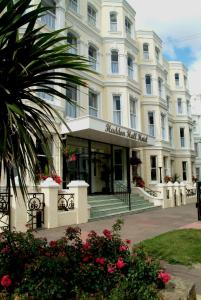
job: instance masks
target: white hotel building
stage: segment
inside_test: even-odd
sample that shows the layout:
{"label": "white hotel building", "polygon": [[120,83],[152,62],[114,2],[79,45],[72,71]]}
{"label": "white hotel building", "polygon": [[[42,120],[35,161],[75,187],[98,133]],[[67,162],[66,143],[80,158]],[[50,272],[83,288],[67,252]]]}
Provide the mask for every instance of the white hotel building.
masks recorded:
{"label": "white hotel building", "polygon": [[[195,156],[192,129],[193,124],[190,111],[190,96],[188,88],[187,70],[183,64],[177,61],[171,62],[166,61],[162,54],[162,41],[154,31],[135,31],[135,10],[124,0],[59,0],[55,1],[45,0],[42,3],[55,5],[55,9],[50,10],[42,19],[40,23],[46,23],[45,31],[67,27],[66,34],[67,41],[73,45],[70,51],[87,57],[91,63],[91,67],[96,73],[89,73],[79,72],[79,75],[86,79],[88,87],[76,87],[66,91],[79,106],[68,105],[62,100],[43,94],[44,98],[59,110],[66,120],[70,130],[59,124],[62,137],[66,142],[67,148],[64,156],[59,147],[53,146],[53,155],[57,171],[64,181],[64,187],[70,180],[81,179],[89,183],[89,193],[114,193],[115,182],[121,182],[130,188],[134,175],[138,174],[144,179],[146,186],[153,188],[157,183],[164,182],[164,177],[178,175],[181,181],[192,183],[192,175],[195,175]],[[136,168],[131,167],[129,159],[133,156],[137,156],[143,162]],[[38,4],[38,0],[32,1]]]}

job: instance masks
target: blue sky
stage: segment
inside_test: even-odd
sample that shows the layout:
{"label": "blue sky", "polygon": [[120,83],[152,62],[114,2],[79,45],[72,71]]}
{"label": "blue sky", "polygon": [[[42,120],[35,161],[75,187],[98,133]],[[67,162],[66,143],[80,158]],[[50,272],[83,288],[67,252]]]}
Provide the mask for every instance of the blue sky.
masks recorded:
{"label": "blue sky", "polygon": [[126,0],[129,2],[136,12],[136,29],[154,30],[163,41],[164,55],[168,60],[180,60],[185,64],[189,71],[189,78],[190,92],[193,94],[201,93],[201,0],[167,0],[169,1],[161,0]]}

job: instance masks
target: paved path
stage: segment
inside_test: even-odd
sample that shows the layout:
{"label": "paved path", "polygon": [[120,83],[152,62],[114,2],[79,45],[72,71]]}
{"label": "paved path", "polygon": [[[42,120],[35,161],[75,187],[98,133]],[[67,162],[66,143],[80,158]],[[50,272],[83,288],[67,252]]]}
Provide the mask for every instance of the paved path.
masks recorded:
{"label": "paved path", "polygon": [[[194,204],[190,204],[185,206],[165,209],[159,209],[137,214],[128,214],[118,217],[124,220],[124,224],[121,235],[124,240],[126,238],[131,239],[132,243],[137,243],[141,241],[146,239],[151,238],[165,232],[173,230],[193,223],[197,224],[197,211]],[[114,218],[109,218],[91,222],[84,224],[79,224],[79,226],[82,230],[83,234],[83,238],[85,238],[90,230],[94,230],[100,233],[106,228],[110,229],[114,223],[117,217],[112,217]],[[36,235],[42,237],[46,237],[48,240],[57,239],[64,235],[65,230],[66,226],[57,228],[37,231]]]}

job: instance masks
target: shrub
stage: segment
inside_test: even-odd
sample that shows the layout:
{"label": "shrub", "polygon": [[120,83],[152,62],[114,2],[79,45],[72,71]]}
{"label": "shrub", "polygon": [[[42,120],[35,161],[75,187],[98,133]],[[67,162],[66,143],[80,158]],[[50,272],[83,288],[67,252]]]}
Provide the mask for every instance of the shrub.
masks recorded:
{"label": "shrub", "polygon": [[[57,299],[133,299],[148,300],[157,299],[157,288],[164,285],[163,280],[167,281],[168,277],[164,273],[160,273],[160,265],[146,255],[142,248],[135,248],[132,252],[129,248],[130,240],[123,241],[120,237],[120,233],[122,222],[118,220],[113,226],[112,231],[105,229],[102,236],[93,231],[88,234],[87,240],[84,243],[81,238],[81,231],[79,228],[68,227],[64,237],[56,241],[51,241],[48,243],[46,239],[35,238],[33,234],[29,230],[27,233],[5,232],[1,234],[0,243],[0,293],[4,293],[4,299],[6,295],[23,295],[24,299],[40,299],[42,300]],[[129,296],[134,294],[137,298]]]}

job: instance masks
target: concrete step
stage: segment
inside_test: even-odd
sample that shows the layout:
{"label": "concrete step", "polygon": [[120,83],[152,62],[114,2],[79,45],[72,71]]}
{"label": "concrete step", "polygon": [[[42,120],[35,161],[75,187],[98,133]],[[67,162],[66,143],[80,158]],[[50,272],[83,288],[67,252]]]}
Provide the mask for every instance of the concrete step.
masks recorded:
{"label": "concrete step", "polygon": [[91,202],[90,205],[92,210],[102,210],[119,207],[128,207],[122,202],[116,201],[116,203],[103,203],[102,205],[102,203],[94,205],[91,205]]}

